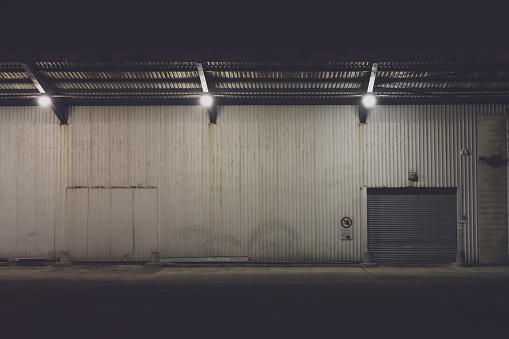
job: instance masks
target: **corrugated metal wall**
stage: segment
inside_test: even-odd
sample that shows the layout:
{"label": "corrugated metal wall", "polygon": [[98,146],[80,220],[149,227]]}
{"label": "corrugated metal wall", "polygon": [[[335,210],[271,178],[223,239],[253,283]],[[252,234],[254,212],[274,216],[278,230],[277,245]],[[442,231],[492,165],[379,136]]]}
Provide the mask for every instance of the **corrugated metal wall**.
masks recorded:
{"label": "corrugated metal wall", "polygon": [[71,187],[157,187],[159,192],[159,236],[152,240],[163,256],[248,256],[254,260],[359,260],[360,235],[350,242],[341,242],[338,238],[338,226],[341,216],[349,215],[355,218],[359,215],[358,181],[350,179],[357,172],[356,131],[356,110],[354,106],[238,106],[220,107],[218,125],[208,125],[206,111],[195,107],[73,107],[70,120],[70,167],[69,180]]}
{"label": "corrugated metal wall", "polygon": [[69,233],[68,246],[72,253],[72,259],[76,261],[148,261],[152,251],[156,251],[158,247],[158,208],[157,189],[153,188],[68,188],[67,193],[67,225]]}
{"label": "corrugated metal wall", "polygon": [[10,258],[23,257],[41,257],[52,258],[54,254],[55,227],[58,220],[60,186],[58,177],[60,156],[59,137],[62,127],[57,124],[57,119],[49,108],[29,107],[0,107],[0,257]]}
{"label": "corrugated metal wall", "polygon": [[[70,116],[70,146],[69,186],[76,188],[88,187],[103,188],[135,188],[135,222],[142,223],[154,219],[154,215],[158,216],[156,225],[149,222],[142,230],[135,227],[137,234],[134,245],[135,249],[132,259],[150,258],[149,246],[154,251],[160,250],[163,257],[172,254],[182,256],[202,256],[207,255],[203,245],[205,232],[209,232],[208,206],[209,202],[208,167],[208,148],[209,129],[206,112],[199,107],[189,107],[73,107]],[[157,197],[148,199],[145,195],[157,188]]]}
{"label": "corrugated metal wall", "polygon": [[339,241],[339,221],[343,215],[352,216],[354,220],[359,220],[359,183],[357,179],[357,117],[355,106],[230,106],[221,108],[215,135],[217,166],[214,175],[214,233],[217,237],[211,255],[246,255],[255,260],[359,260],[360,238],[358,228],[354,229],[353,241]]}
{"label": "corrugated metal wall", "polygon": [[[157,225],[149,224],[147,231],[139,235],[143,245],[132,258],[147,258],[150,247],[160,251],[162,257],[191,256],[248,256],[253,260],[361,260],[360,219],[365,209],[361,202],[361,187],[408,187],[407,171],[417,171],[419,178],[418,187],[461,186],[464,209],[469,218],[466,234],[467,260],[477,260],[475,114],[504,114],[503,106],[378,106],[371,112],[366,125],[359,125],[356,106],[226,106],[218,108],[218,125],[208,125],[206,111],[199,107],[70,107],[69,126],[60,126],[49,109],[33,107],[0,107],[1,213],[0,257],[48,255],[66,249],[73,255],[73,236],[65,225],[69,213],[78,213],[83,206],[66,196],[66,188],[121,189],[129,188],[138,192],[140,205],[137,214],[141,223],[156,214]],[[354,220],[353,241],[340,241],[339,221],[346,214]],[[148,203],[143,190],[157,191],[157,203]],[[463,147],[470,149],[471,156],[460,156]]]}
{"label": "corrugated metal wall", "polygon": [[[465,235],[466,253],[467,261],[475,261],[478,257],[477,230],[477,210],[476,173],[477,164],[475,115],[505,115],[504,105],[473,105],[469,106],[459,105],[430,105],[426,106],[378,106],[373,109],[368,118],[365,136],[365,156],[364,187],[409,187],[408,171],[416,171],[420,180],[413,186],[420,187],[462,187],[463,209],[468,218]],[[467,156],[462,156],[460,151],[466,147],[471,153]]]}

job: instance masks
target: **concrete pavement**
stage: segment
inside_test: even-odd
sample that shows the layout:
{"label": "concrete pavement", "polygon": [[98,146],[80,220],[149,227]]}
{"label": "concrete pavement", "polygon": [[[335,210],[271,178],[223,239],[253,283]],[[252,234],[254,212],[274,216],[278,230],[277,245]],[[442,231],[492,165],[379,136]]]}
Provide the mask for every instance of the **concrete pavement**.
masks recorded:
{"label": "concrete pavement", "polygon": [[365,269],[359,267],[305,268],[296,267],[230,268],[163,268],[128,265],[57,267],[0,267],[0,338],[44,338],[51,337],[84,338],[303,338],[491,338],[506,337],[509,333],[509,267],[381,267]]}

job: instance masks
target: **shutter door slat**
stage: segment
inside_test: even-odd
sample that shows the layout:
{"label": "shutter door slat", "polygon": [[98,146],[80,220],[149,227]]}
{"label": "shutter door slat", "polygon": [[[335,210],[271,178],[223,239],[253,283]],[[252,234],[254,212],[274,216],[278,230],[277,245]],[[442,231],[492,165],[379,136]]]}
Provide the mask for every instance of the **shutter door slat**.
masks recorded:
{"label": "shutter door slat", "polygon": [[456,198],[455,191],[451,190],[424,188],[416,188],[412,189],[368,189],[368,247],[375,262],[384,263],[449,263],[455,261],[456,251]]}

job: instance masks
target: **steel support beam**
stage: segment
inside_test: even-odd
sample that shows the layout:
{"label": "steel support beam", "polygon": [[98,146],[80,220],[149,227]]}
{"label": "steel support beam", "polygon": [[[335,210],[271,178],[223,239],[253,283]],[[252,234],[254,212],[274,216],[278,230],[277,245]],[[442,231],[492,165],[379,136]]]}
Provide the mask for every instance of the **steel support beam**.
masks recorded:
{"label": "steel support beam", "polygon": [[302,78],[298,77],[292,78],[287,77],[283,78],[233,78],[209,77],[207,78],[217,85],[222,84],[245,84],[249,83],[264,84],[280,83],[303,84],[317,84],[315,83],[322,84],[331,85],[340,83],[346,85],[357,86],[365,79],[365,75],[355,77],[339,76],[335,78]]}
{"label": "steel support beam", "polygon": [[372,93],[373,91],[374,86],[376,78],[377,69],[378,67],[378,63],[373,63],[372,66],[370,77],[367,90],[367,93]]}
{"label": "steel support beam", "polygon": [[[202,63],[196,63],[196,65],[198,72],[201,84],[202,90],[203,88],[203,93],[207,93],[209,92],[209,88],[203,67]],[[215,103],[213,103],[212,106],[207,108],[207,112],[209,117],[209,122],[212,124],[216,124],[217,120],[217,107]]]}
{"label": "steel support beam", "polygon": [[440,95],[447,94],[451,95],[458,94],[481,94],[485,95],[490,94],[500,94],[509,95],[509,87],[488,87],[490,88],[482,87],[449,87],[445,88],[439,87],[417,88],[405,87],[407,88],[394,88],[378,87],[375,92],[389,95],[393,93],[397,93],[404,92],[416,94],[425,94],[423,95],[432,94]]}
{"label": "steel support beam", "polygon": [[201,84],[204,93],[205,93],[209,92],[208,88],[207,79],[206,79],[202,64],[200,63],[196,63],[197,68]]}
{"label": "steel support beam", "polygon": [[340,67],[342,66],[327,66],[321,67],[310,64],[303,64],[302,66],[280,65],[272,67],[253,65],[246,66],[232,65],[214,65],[209,67],[208,70],[214,72],[250,72],[265,73],[301,73],[338,72],[370,72],[367,66],[350,67],[348,66]]}
{"label": "steel support beam", "polygon": [[[373,93],[377,72],[378,67],[378,63],[372,63],[371,66],[371,70],[368,82],[367,81],[367,86],[365,94],[369,93]],[[365,124],[367,120],[369,114],[370,108],[365,107],[363,104],[359,104],[359,121],[361,124]]]}
{"label": "steel support beam", "polygon": [[172,89],[147,88],[135,89],[130,88],[126,89],[117,89],[99,88],[94,89],[65,89],[59,90],[59,94],[63,96],[82,95],[91,96],[89,95],[106,96],[112,96],[131,95],[135,94],[144,95],[196,95],[202,92],[199,88],[181,89],[180,88]]}
{"label": "steel support beam", "polygon": [[126,73],[161,72],[167,73],[176,72],[188,72],[192,73],[196,71],[196,67],[191,64],[181,66],[167,65],[152,65],[141,63],[137,66],[123,65],[122,62],[117,66],[112,66],[107,63],[104,65],[90,66],[90,65],[71,67],[63,65],[47,66],[42,66],[39,68],[39,72],[44,73],[59,73],[63,72],[68,73]]}
{"label": "steel support beam", "polygon": [[[38,75],[36,70],[35,65],[30,64],[26,63],[20,63],[24,70],[28,75],[40,94],[46,94],[50,97],[55,94],[52,90],[50,86],[46,83],[42,77]],[[68,119],[67,108],[59,99],[55,98],[51,98],[50,107],[57,117],[62,124],[67,124]]]}
{"label": "steel support beam", "polygon": [[434,63],[426,63],[416,64],[413,62],[402,62],[400,63],[384,62],[380,64],[380,71],[383,72],[458,72],[463,73],[486,72],[509,72],[509,62],[475,63],[465,64],[461,63],[456,64],[452,63],[444,63],[440,64]]}
{"label": "steel support beam", "polygon": [[228,88],[220,89],[216,89],[214,93],[223,94],[227,93],[230,94],[251,94],[255,95],[274,94],[274,93],[281,94],[303,94],[308,93],[328,95],[329,94],[361,94],[362,90],[358,85],[356,88],[273,88],[269,87],[263,88],[255,88],[251,89],[247,88],[238,88],[234,89]]}
{"label": "steel support beam", "polygon": [[150,78],[93,78],[79,79],[75,78],[61,79],[53,79],[51,83],[58,84],[77,84],[84,85],[105,84],[160,84],[197,84],[199,83],[196,78]]}

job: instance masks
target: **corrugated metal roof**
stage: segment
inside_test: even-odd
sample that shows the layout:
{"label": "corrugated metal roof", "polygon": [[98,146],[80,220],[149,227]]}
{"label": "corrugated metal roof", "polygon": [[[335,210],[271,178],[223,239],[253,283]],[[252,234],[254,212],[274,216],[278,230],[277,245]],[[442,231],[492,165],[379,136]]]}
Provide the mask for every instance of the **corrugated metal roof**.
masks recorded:
{"label": "corrugated metal roof", "polygon": [[67,72],[45,71],[41,73],[46,77],[57,80],[90,80],[109,79],[113,80],[124,79],[134,80],[145,79],[198,79],[198,75],[197,72],[184,71],[180,72],[173,71],[171,72],[156,71],[150,72],[146,71],[142,72],[123,72],[119,71],[101,72],[96,71],[86,72],[78,71],[80,72]]}
{"label": "corrugated metal roof", "polygon": [[[49,94],[59,98],[64,105],[95,103],[119,104],[119,100],[125,100],[125,104],[196,104],[202,92],[200,76],[196,62],[153,62],[149,61],[129,62],[114,61],[102,62],[51,62],[39,61],[27,65],[20,62],[0,63],[0,104],[34,104],[32,100],[40,94],[35,81]],[[324,103],[357,104],[368,88],[373,63],[364,61],[340,62],[222,62],[208,61],[202,63],[204,75],[209,91],[216,96],[219,104],[262,104],[268,100],[285,99],[284,103],[292,104],[291,99],[299,98],[299,104],[311,99],[314,104],[324,99]],[[483,103],[509,103],[509,63],[455,62],[394,62],[378,62],[373,91],[381,104],[422,103],[463,102],[467,99],[478,100],[482,99]]]}

